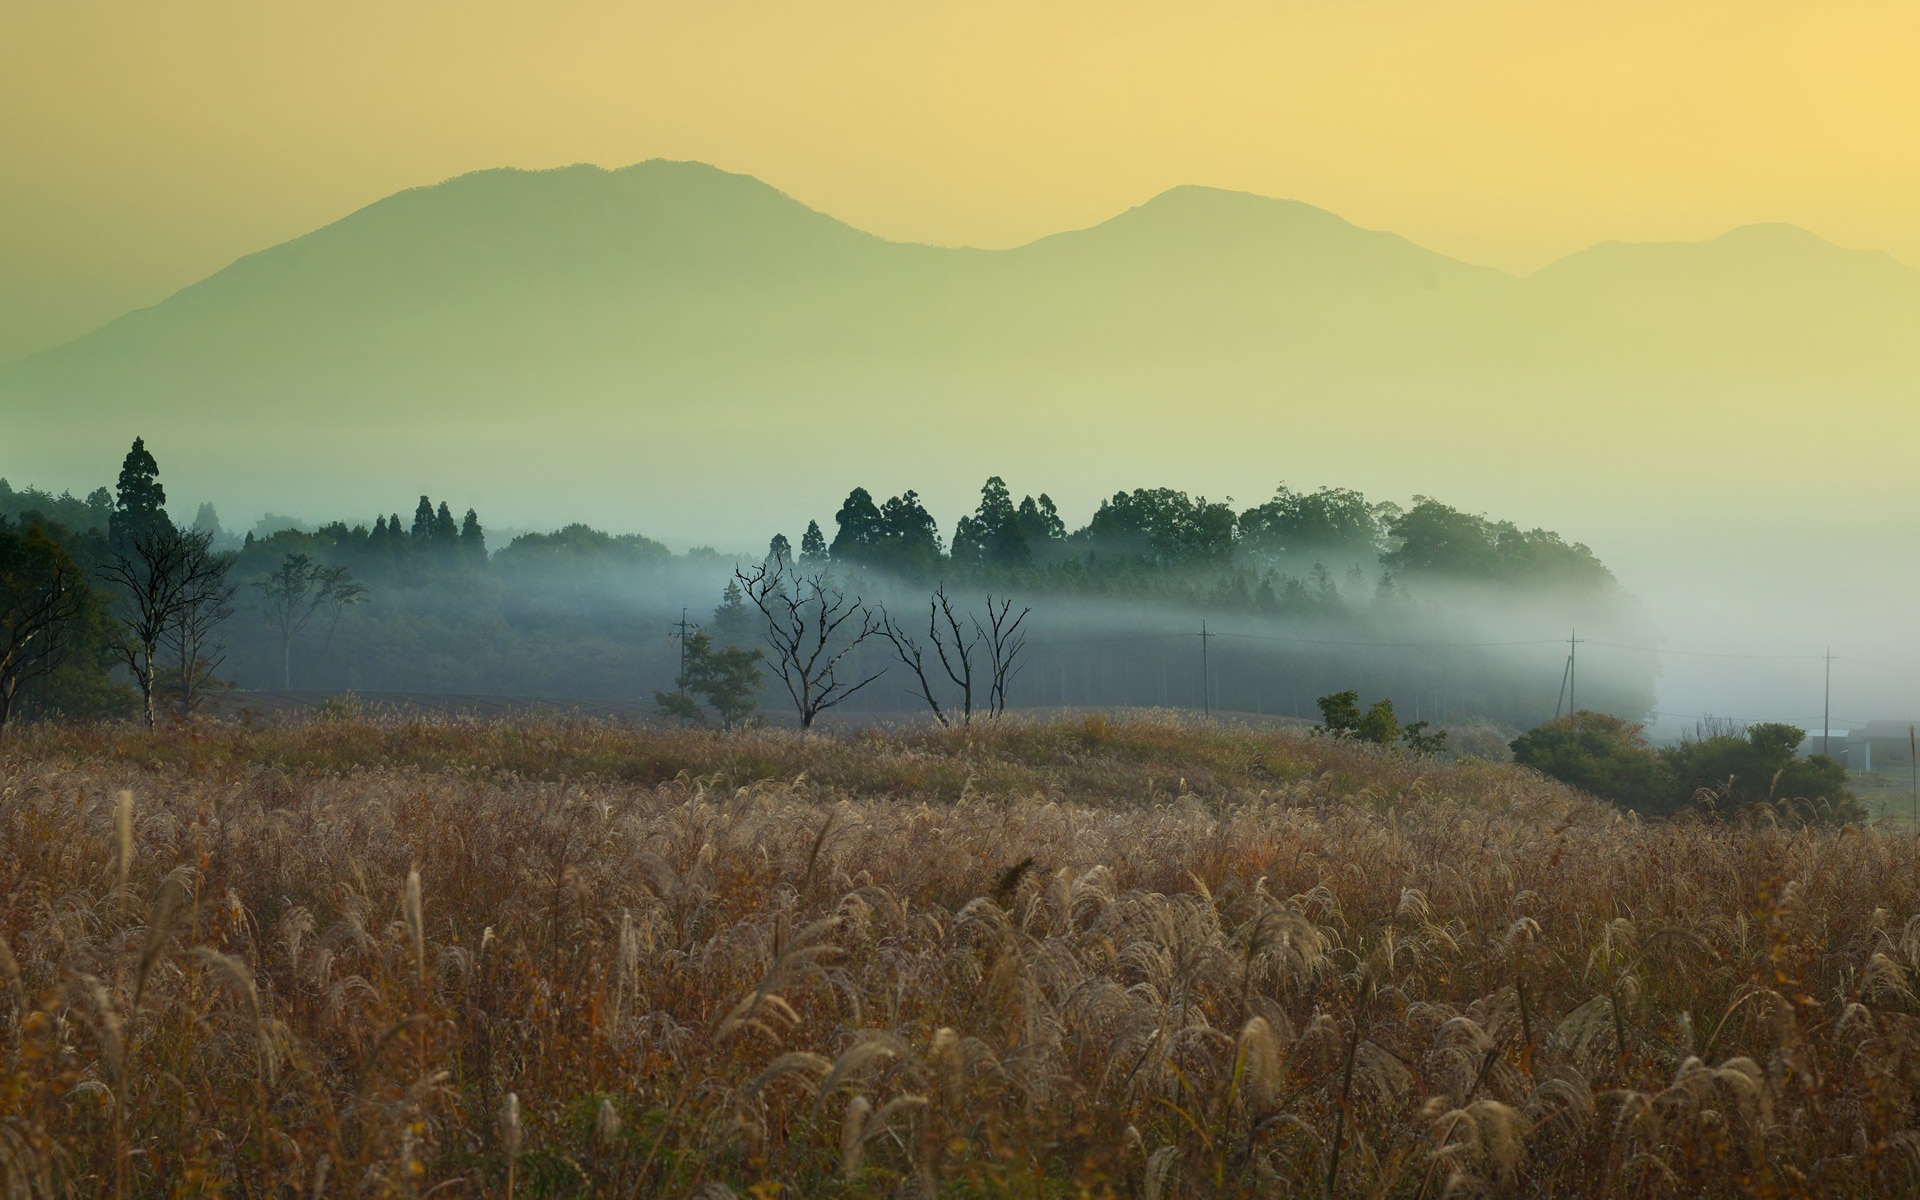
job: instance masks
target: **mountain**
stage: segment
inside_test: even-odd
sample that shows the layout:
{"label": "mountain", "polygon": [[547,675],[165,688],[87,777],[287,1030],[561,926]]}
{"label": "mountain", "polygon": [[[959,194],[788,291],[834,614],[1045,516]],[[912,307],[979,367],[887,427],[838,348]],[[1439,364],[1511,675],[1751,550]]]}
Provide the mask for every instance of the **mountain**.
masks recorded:
{"label": "mountain", "polygon": [[757,180],[695,163],[653,161],[618,170],[485,171],[391,196],[303,237],[249,256],[166,300],[56,349],[0,368],[0,470],[45,483],[104,479],[134,433],[207,478],[309,497],[311,505],[428,476],[513,494],[528,512],[668,502],[694,489],[769,504],[788,474],[834,468],[834,486],[866,469],[909,479],[916,461],[958,479],[1025,462],[1104,488],[1110,476],[1213,467],[1242,480],[1354,469],[1387,456],[1430,463],[1444,451],[1464,477],[1549,439],[1524,432],[1546,394],[1564,404],[1639,404],[1671,414],[1674,397],[1701,396],[1703,429],[1749,398],[1810,381],[1881,404],[1920,379],[1920,275],[1882,254],[1840,249],[1790,226],[1752,226],[1700,244],[1594,246],[1524,280],[1460,262],[1305,204],[1201,187],[1178,187],[1101,224],[1001,251],[888,242],[815,211]]}

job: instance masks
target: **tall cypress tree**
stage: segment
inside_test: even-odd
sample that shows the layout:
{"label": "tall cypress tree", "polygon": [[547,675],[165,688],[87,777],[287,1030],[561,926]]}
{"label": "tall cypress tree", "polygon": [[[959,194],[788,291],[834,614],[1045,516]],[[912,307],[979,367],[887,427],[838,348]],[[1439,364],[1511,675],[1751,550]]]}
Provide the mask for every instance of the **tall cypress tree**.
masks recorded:
{"label": "tall cypress tree", "polygon": [[143,439],[136,437],[125,459],[117,482],[113,511],[109,518],[109,542],[115,549],[123,549],[168,521],[164,508],[166,496],[158,478],[157,462],[145,447]]}
{"label": "tall cypress tree", "polygon": [[817,521],[810,520],[801,542],[799,561],[802,567],[813,568],[824,565],[828,554],[827,544],[822,531]]}
{"label": "tall cypress tree", "polygon": [[422,495],[416,508],[411,529],[411,535],[416,547],[424,547],[432,538],[434,531],[435,514],[431,503],[427,495]]}
{"label": "tall cypress tree", "polygon": [[855,487],[836,514],[837,534],[828,550],[834,562],[872,563],[883,557],[888,525],[879,507],[865,488]]}
{"label": "tall cypress tree", "polygon": [[455,520],[447,503],[443,500],[439,505],[433,520],[432,538],[437,547],[443,550],[451,550],[459,544],[459,527]]}
{"label": "tall cypress tree", "polygon": [[466,512],[459,533],[459,543],[462,553],[474,561],[480,563],[484,563],[487,555],[483,529],[473,508],[469,508]]}

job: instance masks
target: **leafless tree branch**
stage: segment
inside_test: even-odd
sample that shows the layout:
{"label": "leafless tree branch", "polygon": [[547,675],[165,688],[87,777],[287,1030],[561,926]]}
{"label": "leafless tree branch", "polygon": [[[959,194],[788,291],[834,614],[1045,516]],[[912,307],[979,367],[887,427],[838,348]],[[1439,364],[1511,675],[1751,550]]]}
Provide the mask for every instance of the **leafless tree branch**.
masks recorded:
{"label": "leafless tree branch", "polygon": [[763,636],[773,652],[769,660],[788,691],[803,729],[809,729],[820,714],[836,707],[884,674],[884,669],[848,683],[837,675],[843,663],[868,637],[883,631],[883,623],[859,597],[852,597],[824,570],[802,575],[783,562],[768,562],[734,573],[747,598],[761,614],[766,624]]}

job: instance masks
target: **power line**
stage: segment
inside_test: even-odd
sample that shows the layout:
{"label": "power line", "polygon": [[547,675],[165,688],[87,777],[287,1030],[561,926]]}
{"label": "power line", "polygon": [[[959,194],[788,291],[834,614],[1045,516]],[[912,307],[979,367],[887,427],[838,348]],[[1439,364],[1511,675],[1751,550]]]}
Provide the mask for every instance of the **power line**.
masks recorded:
{"label": "power line", "polygon": [[1607,641],[1582,639],[1592,645],[1649,653],[1721,658],[1773,660],[1798,660],[1807,661],[1823,659],[1824,655],[1810,654],[1787,654],[1755,653],[1688,650],[1669,647],[1650,647]]}
{"label": "power line", "polygon": [[1539,639],[1508,641],[1459,642],[1387,642],[1319,639],[1240,633],[1215,632],[1211,636],[1271,642],[1346,647],[1421,649],[1516,647],[1560,644],[1562,639]]}
{"label": "power line", "polygon": [[[1219,631],[1211,631],[1207,636],[1276,643],[1357,648],[1418,649],[1507,648],[1566,644],[1567,638],[1550,638],[1488,641],[1430,641],[1424,642],[1329,639]],[[1654,654],[1737,659],[1788,661],[1822,661],[1827,655],[1802,653],[1761,653],[1695,650],[1672,647],[1648,646],[1585,638],[1580,638],[1579,643],[1592,646]],[[1193,634],[1127,634],[1088,638],[1035,640],[1032,646],[1103,644],[1176,640]],[[1845,656],[1831,655],[1832,661],[1848,661]]]}

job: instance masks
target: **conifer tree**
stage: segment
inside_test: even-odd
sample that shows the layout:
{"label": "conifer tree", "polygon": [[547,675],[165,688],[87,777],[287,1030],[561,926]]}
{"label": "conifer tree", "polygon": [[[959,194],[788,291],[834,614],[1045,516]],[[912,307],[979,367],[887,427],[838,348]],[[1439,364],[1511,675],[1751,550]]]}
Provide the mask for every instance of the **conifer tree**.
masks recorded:
{"label": "conifer tree", "polygon": [[411,529],[411,536],[416,547],[423,547],[431,540],[434,531],[435,515],[431,502],[426,495],[422,495],[416,508]]}
{"label": "conifer tree", "polygon": [[136,437],[125,459],[116,486],[114,508],[109,520],[109,543],[118,550],[124,550],[140,537],[150,534],[162,526],[171,527],[164,510],[165,492],[159,481],[157,463],[145,447],[143,439]]}
{"label": "conifer tree", "polygon": [[817,521],[810,520],[801,542],[799,562],[802,568],[817,568],[824,565],[828,556],[827,544],[822,531]]}
{"label": "conifer tree", "polygon": [[879,507],[865,488],[855,486],[836,514],[837,534],[828,551],[833,561],[868,563],[882,556],[887,534],[887,522]]}
{"label": "conifer tree", "polygon": [[474,562],[485,563],[487,556],[484,532],[474,509],[470,508],[466,511],[459,533],[459,543],[462,553]]}
{"label": "conifer tree", "polygon": [[754,613],[746,605],[744,595],[737,580],[729,580],[723,592],[722,600],[713,612],[713,623],[720,643],[724,646],[742,646],[752,639]]}
{"label": "conifer tree", "polygon": [[432,539],[436,546],[444,550],[451,549],[457,546],[459,538],[459,528],[447,503],[443,500],[439,505],[433,519],[432,532]]}

